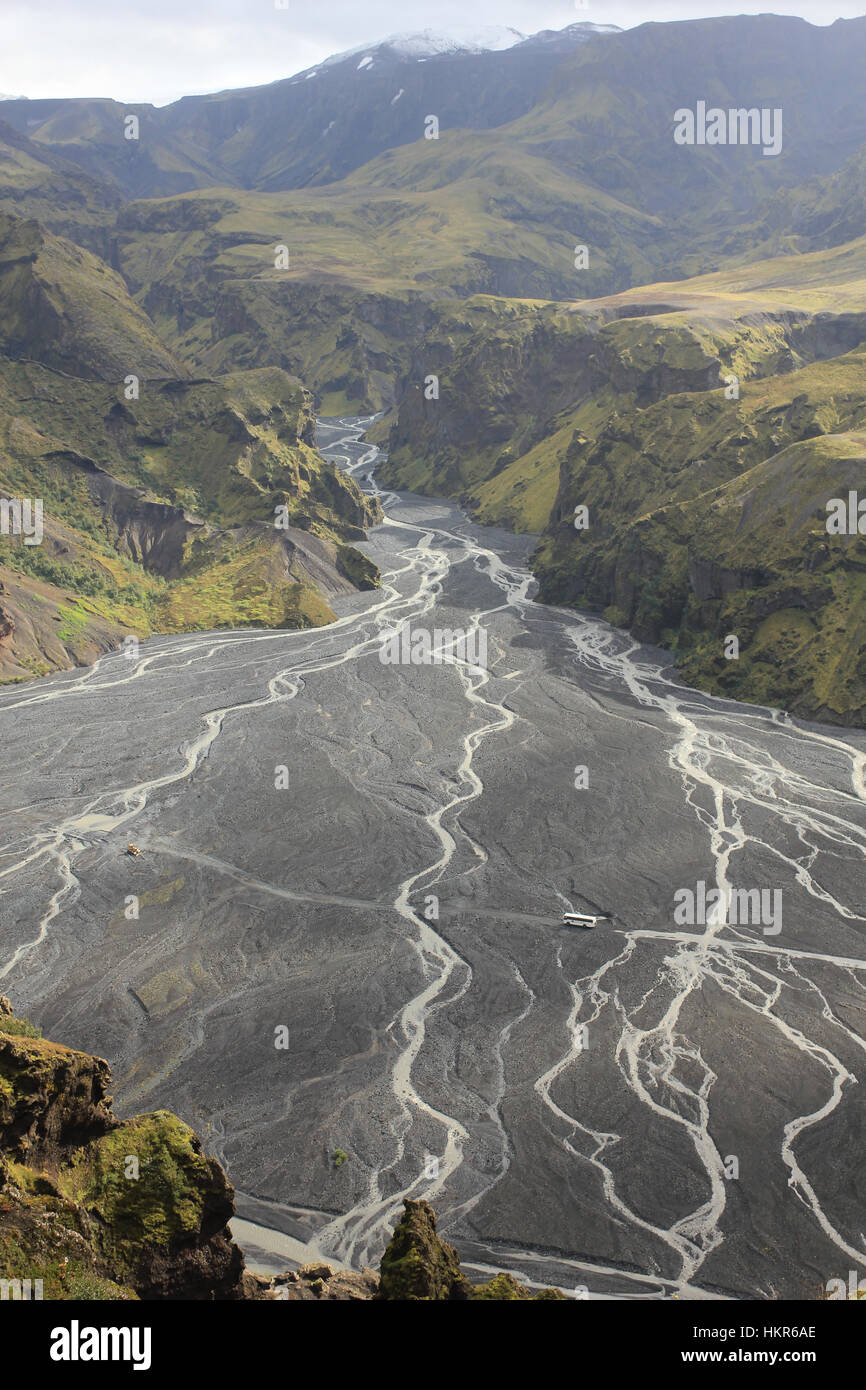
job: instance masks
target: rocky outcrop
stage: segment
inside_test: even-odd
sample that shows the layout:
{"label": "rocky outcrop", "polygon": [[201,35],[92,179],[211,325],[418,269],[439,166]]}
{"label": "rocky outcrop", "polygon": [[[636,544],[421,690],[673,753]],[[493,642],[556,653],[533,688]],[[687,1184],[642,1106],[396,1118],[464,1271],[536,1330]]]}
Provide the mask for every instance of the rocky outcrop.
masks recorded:
{"label": "rocky outcrop", "polygon": [[175,578],[182,572],[187,544],[194,538],[207,539],[209,528],[182,508],[155,501],[148,497],[145,489],[120,482],[88,459],[71,450],[58,450],[44,456],[46,463],[60,467],[70,476],[81,474],[94,506],[115,533],[117,550],[149,572],[168,578]]}
{"label": "rocky outcrop", "polygon": [[406,1201],[404,1214],[383,1257],[379,1295],[383,1299],[399,1299],[415,1301],[465,1300],[470,1297],[470,1285],[462,1272],[457,1251],[437,1235],[435,1213],[425,1201]]}
{"label": "rocky outcrop", "polygon": [[4,1077],[0,1093],[0,1148],[8,1156],[44,1171],[57,1171],[83,1140],[104,1135],[116,1126],[106,1099],[110,1075],[108,1064],[100,1059],[66,1049],[45,1040],[4,1035],[0,1030],[0,1073]]}
{"label": "rocky outcrop", "polygon": [[[5,643],[9,643],[14,636],[15,632],[15,623],[12,614],[3,606],[2,599],[0,599],[0,649]],[[0,580],[0,597],[6,592],[4,584]]]}
{"label": "rocky outcrop", "polygon": [[375,1272],[367,1268],[360,1272],[337,1269],[322,1261],[303,1265],[296,1271],[290,1271],[272,1278],[249,1274],[245,1275],[244,1285],[246,1297],[254,1300],[311,1301],[371,1301],[378,1296],[379,1278]]}
{"label": "rocky outcrop", "polygon": [[437,1235],[435,1212],[426,1201],[405,1200],[403,1215],[382,1259],[378,1295],[379,1300],[422,1301],[516,1300],[549,1299],[565,1301],[565,1296],[557,1289],[545,1289],[534,1296],[511,1275],[502,1272],[483,1285],[472,1285],[462,1271],[457,1251]]}
{"label": "rocky outcrop", "polygon": [[107,1062],[42,1038],[31,1024],[15,1017],[7,999],[0,999],[0,1278],[42,1278],[46,1297],[137,1297],[147,1299],[230,1299],[242,1297],[243,1258],[226,1225],[234,1213],[234,1193],[218,1163],[206,1157],[195,1134],[174,1116],[162,1111],[120,1122],[112,1113],[108,1088],[112,1077]]}

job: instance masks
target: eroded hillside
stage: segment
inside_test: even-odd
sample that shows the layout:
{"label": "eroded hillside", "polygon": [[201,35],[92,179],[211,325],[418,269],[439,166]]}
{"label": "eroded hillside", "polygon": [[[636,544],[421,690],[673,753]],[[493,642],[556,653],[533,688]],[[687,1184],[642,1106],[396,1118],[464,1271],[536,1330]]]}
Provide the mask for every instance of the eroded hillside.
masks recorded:
{"label": "eroded hillside", "polygon": [[[655,285],[571,306],[529,305],[507,318],[494,301],[486,306],[490,322],[439,341],[438,398],[428,399],[421,379],[409,385],[396,411],[378,429],[391,451],[382,476],[395,485],[461,497],[482,521],[544,533],[533,562],[545,601],[590,606],[643,640],[672,647],[685,678],[707,689],[842,723],[862,723],[866,701],[863,607],[866,539],[858,530],[829,533],[827,504],[863,487],[866,396],[862,340],[866,334],[866,251],[862,240],[827,251],[763,262],[689,281]],[[725,639],[732,634],[740,642],[737,660],[725,656]]]}
{"label": "eroded hillside", "polygon": [[[244,625],[299,627],[330,620],[328,598],[352,588],[351,575],[370,585],[377,577],[353,546],[378,513],[351,480],[320,458],[315,449],[312,400],[300,382],[277,367],[195,378],[162,343],[148,317],[131,299],[122,280],[96,257],[26,221],[0,216],[0,493],[10,505],[0,542],[0,679],[18,679],[92,659],[129,635]],[[41,509],[37,536],[34,510]]]}

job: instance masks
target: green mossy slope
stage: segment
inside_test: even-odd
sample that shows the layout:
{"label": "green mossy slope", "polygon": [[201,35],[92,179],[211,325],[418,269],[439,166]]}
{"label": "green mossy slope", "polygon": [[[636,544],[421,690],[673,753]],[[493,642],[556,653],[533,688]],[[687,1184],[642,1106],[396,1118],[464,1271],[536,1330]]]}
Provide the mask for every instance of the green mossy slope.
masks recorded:
{"label": "green mossy slope", "polygon": [[[391,452],[382,474],[389,484],[458,497],[483,521],[543,535],[533,560],[542,600],[591,607],[642,639],[673,648],[685,680],[718,693],[789,708],[803,716],[859,725],[866,717],[866,664],[864,658],[862,536],[827,537],[827,502],[857,489],[866,497],[861,432],[866,423],[866,240],[833,250],[780,260],[573,305],[521,304],[509,318],[497,300],[488,302],[486,322],[440,336],[435,345],[442,365],[438,399],[428,400],[420,383],[409,383],[397,410],[376,431]],[[724,638],[738,636],[740,660],[724,659]],[[578,532],[573,524],[577,507],[588,508],[589,526]]]}

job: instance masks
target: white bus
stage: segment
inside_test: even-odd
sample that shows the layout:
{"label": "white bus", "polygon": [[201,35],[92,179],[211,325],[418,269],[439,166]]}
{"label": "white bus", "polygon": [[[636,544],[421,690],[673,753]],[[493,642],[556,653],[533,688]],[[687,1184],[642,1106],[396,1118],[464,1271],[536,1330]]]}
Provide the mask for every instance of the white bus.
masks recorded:
{"label": "white bus", "polygon": [[563,925],[587,928],[593,928],[602,922],[609,921],[609,917],[604,915],[586,914],[574,912],[567,912],[563,914],[562,921]]}

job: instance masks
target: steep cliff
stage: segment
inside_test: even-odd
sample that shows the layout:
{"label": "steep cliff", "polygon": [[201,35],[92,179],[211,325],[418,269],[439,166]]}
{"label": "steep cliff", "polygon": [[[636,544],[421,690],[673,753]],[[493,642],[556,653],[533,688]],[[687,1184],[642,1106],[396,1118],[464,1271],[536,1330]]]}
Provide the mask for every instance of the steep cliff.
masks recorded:
{"label": "steep cliff", "polygon": [[437,1235],[435,1213],[426,1201],[405,1200],[404,1211],[382,1260],[378,1297],[383,1300],[445,1301],[495,1300],[499,1301],[566,1300],[559,1290],[550,1288],[533,1295],[512,1276],[502,1272],[483,1284],[473,1286],[463,1273],[457,1251]]}

